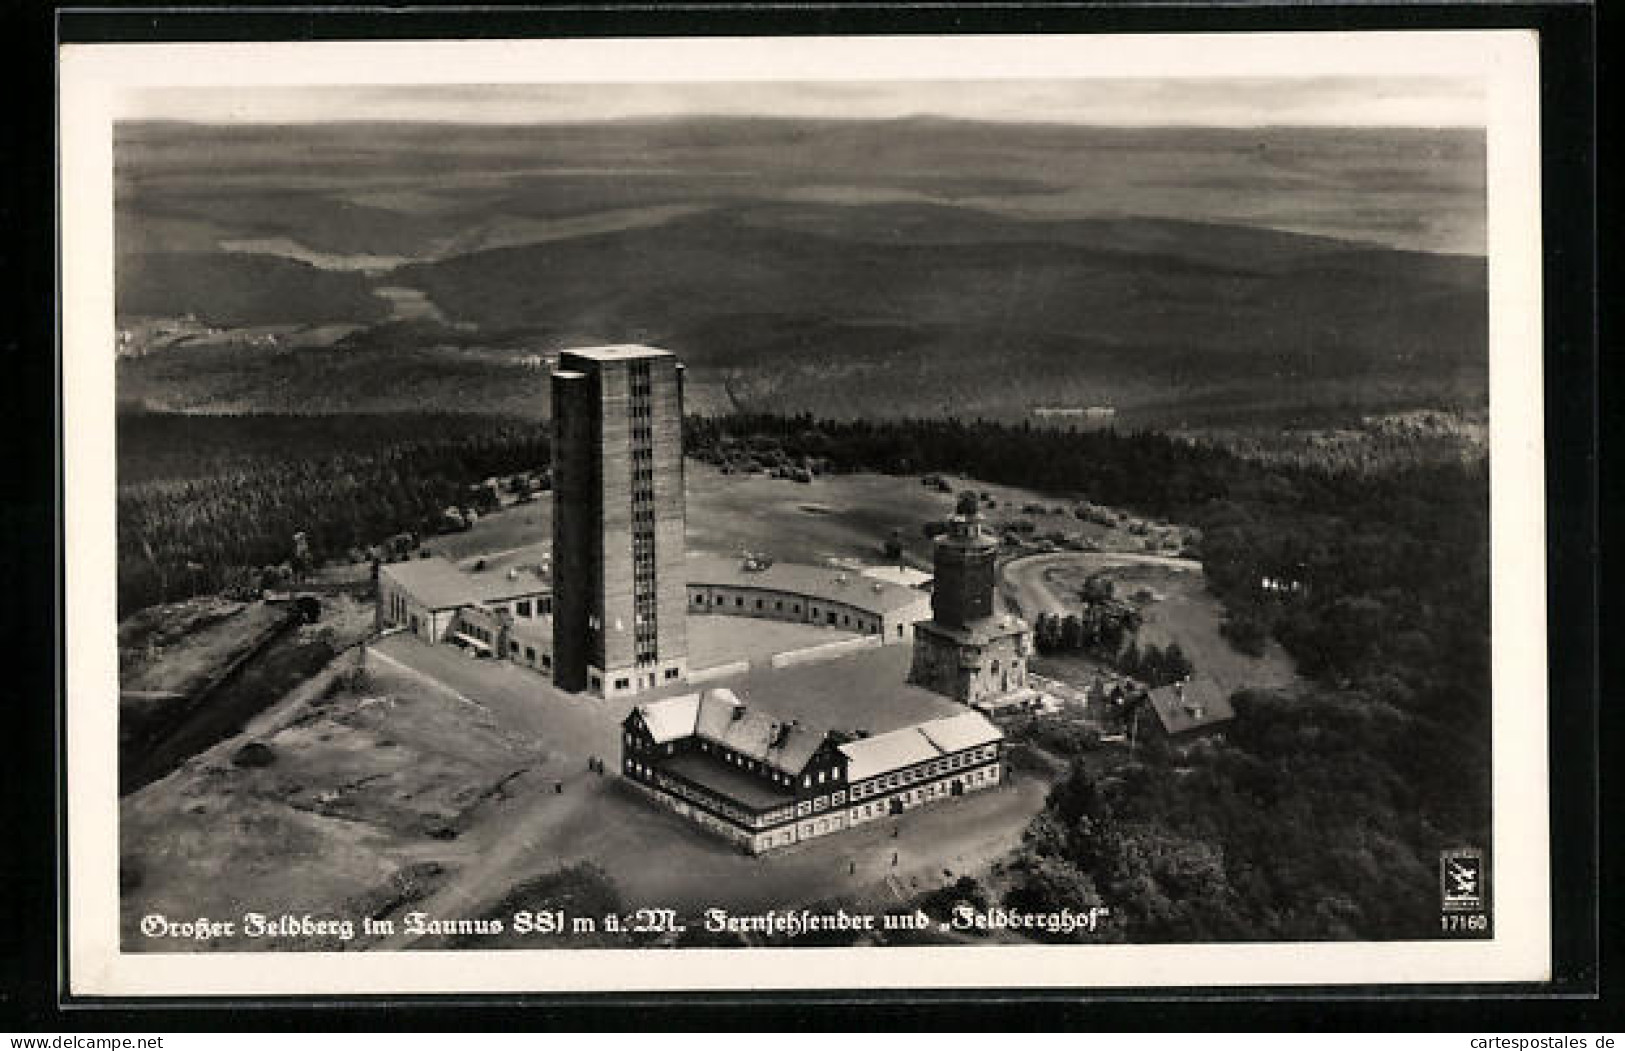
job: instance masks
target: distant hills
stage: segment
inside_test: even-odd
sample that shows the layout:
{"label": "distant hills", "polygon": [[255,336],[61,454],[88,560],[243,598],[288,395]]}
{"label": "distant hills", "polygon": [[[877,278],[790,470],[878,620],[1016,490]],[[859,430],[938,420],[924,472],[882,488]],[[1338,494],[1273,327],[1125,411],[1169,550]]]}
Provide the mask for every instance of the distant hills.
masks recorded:
{"label": "distant hills", "polygon": [[[837,122],[723,120],[512,129],[363,125],[220,129],[185,125],[124,125],[118,135],[118,308],[123,317],[193,315],[216,326],[343,326],[308,344],[181,346],[120,362],[120,398],[168,408],[328,411],[404,409],[545,413],[545,353],[578,342],[644,341],[676,349],[693,368],[694,405],[857,416],[950,414],[1024,419],[1034,405],[1113,404],[1122,423],[1178,424],[1315,410],[1481,402],[1486,376],[1486,276],[1483,255],[1450,250],[1482,242],[1482,139],[1477,133],[1374,130],[1100,129],[933,121]],[[417,313],[404,316],[377,289],[407,289]]]}

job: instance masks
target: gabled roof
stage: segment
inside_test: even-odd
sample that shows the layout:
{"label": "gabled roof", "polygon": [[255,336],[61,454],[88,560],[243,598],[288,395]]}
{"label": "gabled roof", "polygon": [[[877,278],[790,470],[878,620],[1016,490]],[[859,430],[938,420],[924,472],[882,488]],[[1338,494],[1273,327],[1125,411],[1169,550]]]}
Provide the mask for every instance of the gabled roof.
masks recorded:
{"label": "gabled roof", "polygon": [[1233,719],[1235,712],[1229,700],[1211,679],[1197,678],[1185,682],[1152,689],[1147,695],[1150,704],[1165,732],[1170,735],[1188,732]]}
{"label": "gabled roof", "polygon": [[783,722],[763,713],[749,709],[729,690],[713,690],[702,694],[695,735],[758,761],[782,773],[798,776],[828,735],[791,722]]}
{"label": "gabled roof", "polygon": [[960,714],[887,733],[840,744],[839,748],[848,758],[847,781],[853,783],[952,753],[1002,740],[1005,735],[979,712],[968,711]]}
{"label": "gabled roof", "polygon": [[948,754],[991,743],[1003,739],[1003,733],[980,714],[974,711],[968,711],[962,714],[919,725],[918,730],[943,753]]}
{"label": "gabled roof", "polygon": [[838,747],[848,757],[847,780],[851,783],[934,758],[941,754],[915,726],[846,743]]}
{"label": "gabled roof", "polygon": [[763,713],[751,710],[728,688],[715,688],[635,706],[656,744],[693,736],[720,745],[785,774],[798,776],[828,736],[791,722],[782,722]]}
{"label": "gabled roof", "polygon": [[697,693],[673,697],[636,706],[634,710],[639,714],[655,743],[665,743],[694,735],[701,695]]}

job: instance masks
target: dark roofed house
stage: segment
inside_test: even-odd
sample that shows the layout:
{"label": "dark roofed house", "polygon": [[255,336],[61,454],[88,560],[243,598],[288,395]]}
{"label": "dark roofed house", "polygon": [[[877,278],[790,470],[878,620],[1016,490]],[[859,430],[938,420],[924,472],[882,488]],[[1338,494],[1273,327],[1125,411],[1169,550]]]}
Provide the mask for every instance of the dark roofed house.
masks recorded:
{"label": "dark roofed house", "polygon": [[629,786],[754,853],[786,846],[925,803],[999,784],[1001,732],[977,712],[967,711],[862,740],[838,733],[817,731],[751,708],[725,687],[639,704],[623,721],[622,772]]}
{"label": "dark roofed house", "polygon": [[1213,731],[1234,718],[1235,713],[1229,699],[1211,679],[1200,677],[1152,689],[1145,696],[1146,704],[1154,718],[1154,727],[1171,739],[1188,739]]}

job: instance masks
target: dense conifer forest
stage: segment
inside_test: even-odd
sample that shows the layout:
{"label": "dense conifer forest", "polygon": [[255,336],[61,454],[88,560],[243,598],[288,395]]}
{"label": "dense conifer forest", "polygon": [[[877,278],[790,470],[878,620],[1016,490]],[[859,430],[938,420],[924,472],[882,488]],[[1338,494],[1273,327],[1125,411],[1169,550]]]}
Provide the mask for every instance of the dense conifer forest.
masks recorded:
{"label": "dense conifer forest", "polygon": [[[121,615],[152,604],[220,590],[257,587],[270,569],[365,557],[367,549],[405,531],[419,537],[438,530],[445,507],[470,504],[470,485],[492,475],[546,467],[548,458],[546,426],[485,417],[448,415],[298,416],[273,415],[211,416],[129,412],[118,416],[118,504],[119,604]],[[295,548],[296,533],[305,535],[305,547]]]}

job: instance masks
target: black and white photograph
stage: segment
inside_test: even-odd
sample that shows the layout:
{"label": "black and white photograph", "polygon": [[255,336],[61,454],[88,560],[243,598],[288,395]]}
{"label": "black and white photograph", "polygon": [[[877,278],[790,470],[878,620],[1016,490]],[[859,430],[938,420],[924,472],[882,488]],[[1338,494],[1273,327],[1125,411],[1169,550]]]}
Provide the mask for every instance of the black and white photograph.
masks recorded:
{"label": "black and white photograph", "polygon": [[62,62],[65,467],[70,631],[68,815],[75,976],[88,993],[1159,985],[1540,980],[1548,975],[1538,171],[1534,52],[1527,34],[1476,32],[1130,37],[548,41],[65,47]]}

